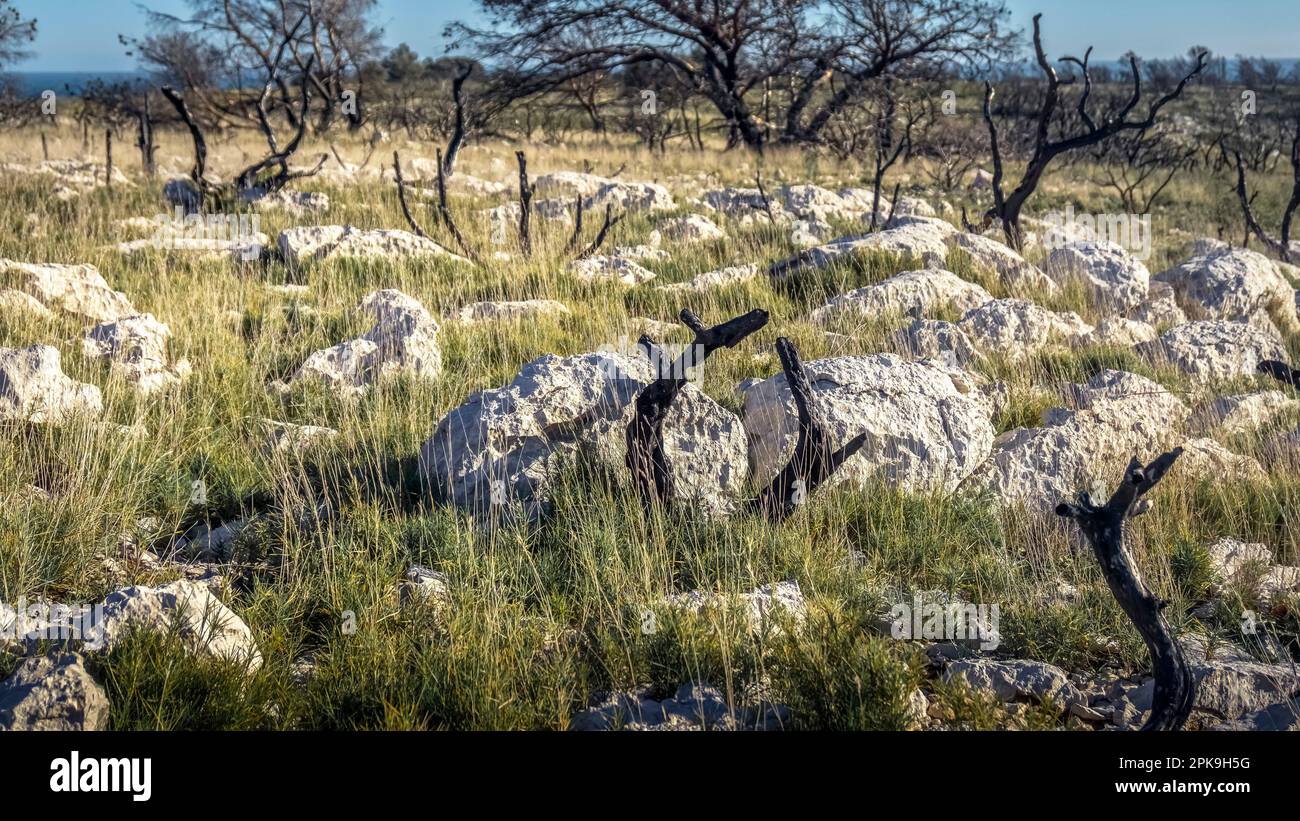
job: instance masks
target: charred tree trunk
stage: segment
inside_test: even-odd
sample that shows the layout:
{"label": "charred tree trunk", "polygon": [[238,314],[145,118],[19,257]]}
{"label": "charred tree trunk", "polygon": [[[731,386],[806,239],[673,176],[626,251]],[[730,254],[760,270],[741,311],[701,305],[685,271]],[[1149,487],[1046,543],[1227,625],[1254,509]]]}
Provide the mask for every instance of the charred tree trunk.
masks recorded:
{"label": "charred tree trunk", "polygon": [[680,320],[695,333],[694,343],[667,367],[663,353],[648,335],[641,335],[640,344],[646,351],[655,372],[655,379],[638,393],[635,403],[635,414],[626,431],[626,463],[632,474],[634,486],[647,509],[668,504],[672,496],[672,477],[664,455],[662,427],[673,401],[687,381],[686,370],[702,364],[710,354],[722,347],[733,347],[750,334],[764,327],[768,320],[767,312],[758,308],[714,327],[706,327],[697,315],[685,308],[681,311]]}
{"label": "charred tree trunk", "polygon": [[206,200],[214,200],[223,208],[279,191],[294,180],[312,176],[321,170],[329,154],[322,154],[314,167],[305,171],[292,171],[287,162],[297,150],[306,130],[306,115],[310,101],[309,85],[304,82],[302,87],[297,129],[290,142],[280,149],[264,107],[264,99],[258,103],[260,124],[267,138],[270,154],[242,170],[233,181],[222,184],[211,183],[205,176],[207,153],[206,141],[183,96],[170,86],[163,86],[160,91],[172,105],[189,130],[194,145],[195,163],[190,173],[200,200],[200,211]]}
{"label": "charred tree trunk", "polygon": [[156,171],[154,135],[152,126],[149,96],[146,92],[142,109],[138,117],[138,147],[141,153],[142,170],[147,177],[154,178]]}
{"label": "charred tree trunk", "polygon": [[1300,206],[1300,120],[1297,120],[1295,135],[1291,145],[1290,160],[1292,166],[1293,186],[1289,199],[1284,209],[1281,222],[1280,239],[1272,238],[1259,222],[1252,208],[1253,196],[1248,194],[1247,187],[1246,169],[1241,153],[1235,150],[1230,152],[1221,142],[1221,149],[1224,154],[1231,153],[1235,160],[1237,175],[1236,191],[1245,223],[1245,244],[1253,234],[1265,246],[1285,262],[1292,262],[1291,237],[1292,222]]}
{"label": "charred tree trunk", "polygon": [[849,458],[858,452],[866,441],[866,433],[858,435],[837,449],[830,437],[815,400],[815,393],[795,347],[786,337],[777,339],[776,348],[798,412],[799,434],[793,454],[785,467],[749,505],[774,523],[779,523],[790,515]]}
{"label": "charred tree trunk", "polygon": [[443,172],[448,176],[452,176],[457,158],[465,139],[465,107],[462,94],[463,86],[473,70],[473,65],[469,64],[453,78],[452,90],[455,113],[454,130],[447,146],[442,165]]}
{"label": "charred tree trunk", "polygon": [[105,174],[105,184],[107,188],[111,190],[112,186],[112,174],[113,170],[112,149],[112,133],[111,129],[105,129],[105,136],[106,165]]}
{"label": "charred tree trunk", "polygon": [[1182,452],[1182,448],[1176,448],[1144,466],[1135,458],[1128,467],[1122,483],[1105,505],[1094,505],[1086,492],[1080,494],[1074,504],[1063,502],[1056,507],[1056,514],[1074,519],[1092,547],[1111,592],[1141,635],[1150,653],[1155,680],[1152,714],[1140,730],[1177,730],[1183,726],[1195,702],[1196,684],[1179,645],[1162,614],[1167,602],[1156,598],[1146,586],[1124,545],[1124,524],[1126,519],[1143,514],[1150,504],[1140,498],[1157,484]]}
{"label": "charred tree trunk", "polygon": [[532,247],[530,232],[531,204],[534,191],[534,186],[529,182],[526,157],[524,151],[515,151],[519,170],[519,192],[520,210],[519,233],[521,250],[526,257],[531,255]]}

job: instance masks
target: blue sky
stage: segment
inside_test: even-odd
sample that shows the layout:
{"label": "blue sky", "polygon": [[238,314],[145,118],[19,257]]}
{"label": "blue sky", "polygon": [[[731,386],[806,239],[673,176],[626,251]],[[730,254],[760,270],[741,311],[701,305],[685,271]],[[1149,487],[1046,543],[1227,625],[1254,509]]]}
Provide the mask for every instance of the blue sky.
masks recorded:
{"label": "blue sky", "polygon": [[[1184,52],[1189,45],[1202,44],[1229,56],[1239,53],[1277,57],[1300,57],[1300,0],[1007,0],[1015,26],[1028,31],[1033,13],[1044,12],[1044,39],[1050,53],[1080,52],[1091,43],[1098,58],[1111,59],[1131,49],[1144,56],[1168,56]],[[23,15],[38,18],[38,38],[33,48],[36,56],[16,67],[26,71],[128,70],[134,67],[117,40],[117,34],[140,35],[145,28],[145,17],[135,0],[14,0]],[[446,45],[440,33],[447,22],[475,15],[473,0],[380,0],[379,22],[386,31],[385,41],[391,46],[404,41],[422,55],[440,55]],[[185,0],[145,0],[144,5],[157,10],[185,14]]]}

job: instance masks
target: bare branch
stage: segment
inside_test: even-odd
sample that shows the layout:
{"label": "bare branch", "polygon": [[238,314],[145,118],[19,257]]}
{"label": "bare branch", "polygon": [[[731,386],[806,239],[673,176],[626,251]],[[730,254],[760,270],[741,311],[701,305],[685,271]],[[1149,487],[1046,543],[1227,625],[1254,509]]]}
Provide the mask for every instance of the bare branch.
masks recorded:
{"label": "bare branch", "polygon": [[1155,680],[1152,712],[1142,730],[1177,730],[1183,726],[1195,702],[1196,685],[1179,644],[1173,636],[1163,615],[1163,609],[1167,603],[1156,598],[1145,585],[1124,544],[1124,525],[1126,520],[1145,511],[1140,498],[1158,483],[1182,452],[1180,447],[1158,457],[1145,467],[1136,458],[1130,463],[1120,486],[1105,505],[1094,505],[1087,493],[1081,493],[1074,504],[1063,502],[1056,507],[1056,514],[1074,519],[1091,546],[1113,595],[1141,635],[1150,653]]}

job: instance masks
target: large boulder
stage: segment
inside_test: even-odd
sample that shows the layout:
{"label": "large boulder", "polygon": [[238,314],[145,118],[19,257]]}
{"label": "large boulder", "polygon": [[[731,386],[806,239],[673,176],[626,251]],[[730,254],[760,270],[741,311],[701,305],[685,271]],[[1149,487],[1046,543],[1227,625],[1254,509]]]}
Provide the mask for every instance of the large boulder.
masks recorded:
{"label": "large boulder", "polygon": [[[557,481],[585,450],[617,474],[625,474],[626,429],[633,416],[635,395],[654,377],[649,361],[610,351],[599,351],[567,357],[547,355],[528,363],[507,386],[479,392],[447,414],[420,450],[420,472],[436,493],[448,502],[484,518],[521,515],[534,520],[548,507]],[[688,383],[674,402],[664,423],[664,444],[677,498],[719,513],[742,491],[747,469],[745,435],[740,420]]]}
{"label": "large boulder", "polygon": [[1272,550],[1262,543],[1246,543],[1225,536],[1207,547],[1207,553],[1217,576],[1213,592],[1222,593],[1227,586],[1239,587],[1243,593],[1256,596],[1262,604],[1270,604],[1281,595],[1293,593],[1300,589],[1300,567],[1277,564],[1274,560]]}
{"label": "large boulder", "polygon": [[609,178],[587,173],[567,171],[560,171],[540,175],[532,182],[538,195],[559,197],[571,200],[576,196],[588,197],[594,195],[603,187],[613,182]]}
{"label": "large boulder", "polygon": [[1178,304],[1173,289],[1165,283],[1152,279],[1149,284],[1147,298],[1135,308],[1128,312],[1129,319],[1146,323],[1154,327],[1167,329],[1183,324],[1189,320]]}
{"label": "large boulder", "polygon": [[957,325],[946,321],[917,318],[904,328],[897,330],[891,337],[891,343],[895,351],[912,358],[940,360],[950,367],[966,368],[981,356],[969,338]]}
{"label": "large boulder", "polygon": [[291,382],[322,380],[330,388],[345,394],[361,393],[388,375],[400,372],[423,378],[436,378],[442,371],[441,353],[437,339],[439,325],[418,301],[393,288],[369,293],[360,303],[360,310],[374,320],[375,326],[364,335],[315,352],[308,357],[293,376]]}
{"label": "large boulder", "polygon": [[315,214],[322,214],[330,208],[330,198],[326,193],[295,191],[282,189],[271,193],[264,193],[252,200],[253,206],[260,211],[282,211],[293,217],[300,218]]}
{"label": "large boulder", "polygon": [[1111,316],[1101,321],[1087,338],[1086,343],[1096,345],[1107,345],[1120,348],[1131,348],[1138,344],[1158,339],[1158,331],[1148,323],[1117,316]]}
{"label": "large boulder", "polygon": [[1098,481],[1109,485],[1134,455],[1145,457],[1177,444],[1177,432],[1188,419],[1189,410],[1180,399],[1152,380],[1132,373],[1106,370],[1096,375],[1089,382],[1074,389],[1075,409],[1052,409],[1041,427],[1015,429],[999,436],[991,455],[964,484],[972,490],[990,490],[1006,503],[1024,502],[1028,508],[1048,510],[1080,489],[1089,489]]}
{"label": "large boulder", "polygon": [[711,610],[722,611],[738,606],[745,618],[750,632],[779,631],[781,619],[789,620],[794,626],[802,625],[808,615],[805,598],[797,581],[783,581],[758,587],[751,591],[734,596],[712,591],[694,590],[669,596],[664,603],[671,609],[699,615]]}
{"label": "large boulder", "polygon": [[961,683],[978,692],[990,692],[1001,701],[1008,702],[1026,699],[1041,703],[1049,700],[1063,712],[1077,705],[1088,707],[1088,696],[1074,685],[1066,671],[1053,665],[1034,660],[1010,660],[1002,661],[978,658],[949,661],[943,679],[948,683]]}
{"label": "large boulder", "polygon": [[1198,428],[1204,431],[1220,431],[1226,434],[1249,433],[1260,429],[1279,415],[1300,409],[1300,402],[1281,391],[1273,390],[1247,394],[1216,397],[1198,409],[1195,417]]}
{"label": "large boulder", "polygon": [[17,278],[19,287],[47,307],[60,309],[82,319],[97,322],[113,320],[138,313],[125,295],[111,288],[95,266],[87,264],[69,265],[49,263],[27,263],[0,259],[0,278]]}
{"label": "large boulder", "polygon": [[1057,313],[1022,299],[1001,299],[988,301],[966,312],[958,324],[976,346],[984,352],[996,352],[1014,358],[1033,352],[1055,342],[1073,345],[1088,337],[1094,329],[1073,312]]}
{"label": "large boulder", "polygon": [[1259,362],[1263,360],[1287,361],[1288,357],[1285,344],[1277,330],[1270,325],[1265,327],[1241,322],[1206,320],[1186,323],[1169,330],[1158,339],[1138,345],[1135,350],[1154,364],[1174,366],[1199,382],[1209,382],[1256,374]]}
{"label": "large boulder", "polygon": [[47,655],[26,659],[9,678],[0,683],[0,730],[98,731],[105,728],[108,720],[109,702],[103,690],[86,668],[82,656],[68,652],[52,652]]}
{"label": "large boulder", "polygon": [[57,423],[69,416],[77,414],[96,416],[102,411],[102,397],[97,387],[72,380],[62,370],[60,352],[55,348],[43,345],[33,345],[26,348],[0,348],[0,420],[40,423]]}
{"label": "large boulder", "polygon": [[[804,364],[830,438],[841,445],[860,433],[867,434],[865,445],[834,474],[831,483],[852,482],[865,486],[878,477],[911,489],[951,490],[988,456],[994,438],[989,407],[984,397],[968,386],[962,373],[932,361],[908,361],[891,353],[818,360]],[[753,385],[745,392],[744,419],[752,470],[757,483],[767,483],[787,462],[798,437],[797,415],[787,380],[783,373]]]}
{"label": "large boulder", "polygon": [[1067,244],[1050,252],[1045,266],[1047,273],[1060,282],[1076,281],[1083,284],[1094,301],[1112,311],[1123,313],[1141,304],[1147,296],[1150,275],[1145,265],[1118,245],[1104,241]]}
{"label": "large boulder", "polygon": [[174,365],[169,364],[166,346],[171,333],[167,325],[158,321],[150,314],[143,314],[100,324],[89,330],[83,341],[83,352],[87,357],[105,359],[112,363],[112,368],[145,395],[180,382],[190,373],[189,363],[182,359]]}
{"label": "large boulder", "polygon": [[[805,220],[821,221],[831,217],[848,220],[869,216],[872,208],[872,195],[868,189],[842,189],[836,192],[814,184],[783,186],[777,193],[778,201],[785,210]],[[882,213],[887,213],[890,204],[882,199],[880,206]]]}
{"label": "large boulder", "polygon": [[405,231],[390,229],[360,229],[350,225],[326,225],[322,226],[298,226],[286,229],[279,234],[278,245],[285,261],[291,264],[299,264],[310,259],[363,258],[441,257],[461,261],[466,261],[431,239]]}
{"label": "large boulder", "polygon": [[1273,261],[1261,254],[1245,249],[1226,247],[1193,258],[1158,275],[1156,279],[1173,287],[1182,308],[1196,318],[1246,322],[1269,325],[1270,318],[1286,331],[1298,328],[1295,299],[1295,289],[1281,273]]}
{"label": "large boulder", "polygon": [[1267,472],[1255,458],[1234,453],[1213,439],[1201,437],[1187,440],[1180,445],[1183,449],[1183,454],[1172,469],[1173,473],[1212,481],[1239,480],[1261,482],[1267,480]]}
{"label": "large boulder", "polygon": [[993,297],[981,287],[943,269],[926,269],[902,273],[865,287],[836,296],[825,305],[813,311],[810,317],[814,322],[822,323],[839,316],[871,317],[887,313],[928,313],[946,307],[963,314],[991,301]]}
{"label": "large boulder", "polygon": [[[847,188],[834,191],[813,184],[801,184],[782,187],[768,193],[767,197],[757,188],[726,188],[706,191],[702,197],[703,204],[708,208],[736,220],[742,224],[772,220],[780,224],[803,220],[820,223],[830,218],[849,220],[870,217],[874,197],[868,188]],[[889,213],[890,204],[882,197],[878,206],[881,214]]]}

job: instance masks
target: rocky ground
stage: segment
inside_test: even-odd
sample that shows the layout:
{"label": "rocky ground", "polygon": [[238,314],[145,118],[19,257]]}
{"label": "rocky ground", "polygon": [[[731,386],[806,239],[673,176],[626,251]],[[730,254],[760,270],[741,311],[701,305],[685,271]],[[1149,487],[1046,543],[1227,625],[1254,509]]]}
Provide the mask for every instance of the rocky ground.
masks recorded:
{"label": "rocky ground", "polygon": [[[1188,181],[1156,220],[1155,254],[1052,235],[1035,219],[1023,254],[956,225],[988,195],[977,184],[940,192],[913,175],[868,231],[874,201],[855,169],[773,157],[763,193],[739,155],[651,157],[610,148],[536,147],[531,253],[514,236],[519,213],[509,146],[486,144],[468,150],[449,190],[480,261],[474,263],[441,232],[408,232],[388,169],[333,160],[300,190],[252,203],[258,230],[236,237],[155,238],[182,184],[117,172],[110,187],[92,161],[10,162],[2,172],[0,338],[0,728],[345,727],[647,729],[1136,729],[1152,707],[1148,656],[1076,532],[1051,511],[1081,489],[1113,488],[1130,458],[1185,449],[1128,541],[1142,576],[1161,598],[1199,686],[1189,729],[1296,729],[1300,552],[1294,520],[1300,408],[1289,369],[1300,341],[1296,268],[1216,238],[1214,179]],[[674,404],[663,427],[674,498],[670,510],[642,511],[623,462],[636,395],[656,374],[635,342],[645,332],[667,347],[692,341],[675,315],[687,306],[713,325],[756,307],[770,312],[767,328],[704,363]],[[770,525],[741,504],[781,468],[798,439],[795,408],[772,343],[781,335],[798,345],[832,440],[866,436],[864,446],[783,525]],[[899,603],[937,614],[996,606],[995,638],[898,631]],[[597,251],[579,260],[570,238],[577,199],[592,222],[609,205],[626,216]],[[1064,178],[1047,187],[1038,214],[1064,202],[1105,211],[1105,195]],[[415,203],[431,198],[426,145],[403,149]],[[575,169],[574,154],[628,167],[615,178]]]}

